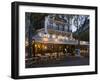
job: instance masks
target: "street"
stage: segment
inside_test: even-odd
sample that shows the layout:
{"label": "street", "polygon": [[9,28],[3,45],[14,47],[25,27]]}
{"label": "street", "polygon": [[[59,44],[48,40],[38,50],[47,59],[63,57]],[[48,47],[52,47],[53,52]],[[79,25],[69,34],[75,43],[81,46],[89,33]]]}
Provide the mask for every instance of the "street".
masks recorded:
{"label": "street", "polygon": [[39,64],[33,64],[35,63],[28,65],[26,65],[26,68],[30,68],[43,67],[52,67],[65,66],[78,66],[85,65],[89,65],[89,57],[81,57],[69,56],[70,57],[66,57],[62,60],[57,61],[53,61],[45,63]]}

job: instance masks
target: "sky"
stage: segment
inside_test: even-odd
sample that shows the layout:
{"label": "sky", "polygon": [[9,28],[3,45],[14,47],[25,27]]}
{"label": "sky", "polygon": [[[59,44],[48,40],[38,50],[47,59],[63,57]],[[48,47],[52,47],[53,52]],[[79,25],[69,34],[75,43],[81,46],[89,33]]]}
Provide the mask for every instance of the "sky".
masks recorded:
{"label": "sky", "polygon": [[75,32],[77,29],[73,24],[72,27],[72,32]]}

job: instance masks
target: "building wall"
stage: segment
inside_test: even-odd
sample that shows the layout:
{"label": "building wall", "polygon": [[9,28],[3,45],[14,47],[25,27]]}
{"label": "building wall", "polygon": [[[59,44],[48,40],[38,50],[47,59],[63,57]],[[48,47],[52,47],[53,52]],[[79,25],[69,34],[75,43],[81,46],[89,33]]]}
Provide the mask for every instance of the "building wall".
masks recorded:
{"label": "building wall", "polygon": [[52,29],[57,30],[68,32],[72,32],[71,24],[67,22],[71,20],[68,20],[68,17],[64,15],[49,15],[47,16],[48,18],[48,23],[47,24],[48,28]]}

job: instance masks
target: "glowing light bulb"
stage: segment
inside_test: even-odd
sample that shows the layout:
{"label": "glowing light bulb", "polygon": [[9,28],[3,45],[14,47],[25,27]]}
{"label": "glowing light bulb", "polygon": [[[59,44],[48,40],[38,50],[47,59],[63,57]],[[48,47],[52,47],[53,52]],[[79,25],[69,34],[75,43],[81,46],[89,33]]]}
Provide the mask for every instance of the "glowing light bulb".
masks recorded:
{"label": "glowing light bulb", "polygon": [[56,35],[52,35],[52,38],[56,38]]}
{"label": "glowing light bulb", "polygon": [[58,42],[58,39],[55,39],[56,42]]}
{"label": "glowing light bulb", "polygon": [[43,40],[45,42],[49,41],[48,40],[48,38],[44,37]]}

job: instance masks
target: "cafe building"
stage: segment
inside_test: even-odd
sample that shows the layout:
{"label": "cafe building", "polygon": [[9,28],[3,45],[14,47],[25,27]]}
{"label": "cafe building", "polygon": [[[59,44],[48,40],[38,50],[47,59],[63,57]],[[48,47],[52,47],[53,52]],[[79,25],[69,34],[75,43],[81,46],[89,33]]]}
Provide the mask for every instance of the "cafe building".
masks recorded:
{"label": "cafe building", "polygon": [[[45,24],[44,28],[38,29],[36,32],[38,33],[32,37],[33,41],[32,40],[32,45],[34,49],[33,50],[33,56],[43,58],[45,58],[46,61],[46,58],[59,60],[65,58],[63,57],[72,56],[89,56],[89,42],[85,41],[83,41],[73,38],[73,33],[71,31],[71,26],[69,29],[66,23],[64,22],[66,21],[60,20],[54,20],[49,18],[49,16],[47,17],[45,17],[45,21],[44,24]],[[80,55],[78,55],[77,51],[78,47],[80,50]],[[28,43],[26,46],[26,50],[28,47]]]}

